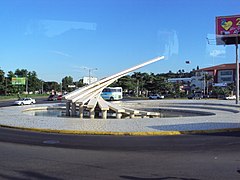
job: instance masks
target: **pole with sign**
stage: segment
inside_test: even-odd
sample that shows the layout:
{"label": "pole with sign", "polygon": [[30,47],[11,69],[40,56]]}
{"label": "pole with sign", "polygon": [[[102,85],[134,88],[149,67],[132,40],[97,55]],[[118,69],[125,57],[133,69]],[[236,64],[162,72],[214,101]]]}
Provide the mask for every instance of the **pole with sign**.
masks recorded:
{"label": "pole with sign", "polygon": [[222,16],[216,17],[216,39],[217,45],[235,45],[236,47],[236,79],[235,77],[236,83],[236,104],[239,104],[239,70],[238,51],[238,45],[240,41],[240,15],[236,15],[234,16]]}
{"label": "pole with sign", "polygon": [[239,104],[239,68],[238,53],[238,37],[236,37],[236,104]]}
{"label": "pole with sign", "polygon": [[25,85],[26,83],[26,79],[24,76],[23,78],[21,77],[22,78],[16,77],[12,77],[12,85]]}
{"label": "pole with sign", "polygon": [[[27,87],[26,78],[24,77],[12,77],[12,85],[17,85],[18,87],[18,91],[21,91],[20,90],[20,85],[26,85],[26,90],[27,92]],[[17,93],[19,94],[20,92]]]}

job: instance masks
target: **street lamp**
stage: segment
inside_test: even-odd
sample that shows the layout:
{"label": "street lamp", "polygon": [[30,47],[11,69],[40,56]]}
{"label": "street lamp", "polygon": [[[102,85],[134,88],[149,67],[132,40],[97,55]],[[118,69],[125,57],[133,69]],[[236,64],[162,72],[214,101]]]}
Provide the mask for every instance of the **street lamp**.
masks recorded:
{"label": "street lamp", "polygon": [[84,67],[84,69],[88,70],[89,84],[91,84],[91,72],[94,70],[99,70],[96,68],[90,68]]}

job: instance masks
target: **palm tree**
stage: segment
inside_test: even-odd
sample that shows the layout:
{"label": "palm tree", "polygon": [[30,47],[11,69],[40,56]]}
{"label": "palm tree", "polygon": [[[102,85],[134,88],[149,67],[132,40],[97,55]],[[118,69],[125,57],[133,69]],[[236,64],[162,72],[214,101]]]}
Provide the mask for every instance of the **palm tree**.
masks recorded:
{"label": "palm tree", "polygon": [[203,73],[203,77],[199,80],[203,81],[203,95],[209,94],[209,87],[210,83],[209,85],[210,81],[212,85],[213,80],[213,76],[211,75],[207,72],[201,72]]}
{"label": "palm tree", "polygon": [[133,77],[136,81],[136,93],[137,97],[142,94],[143,88],[143,74],[140,72],[134,72],[133,76],[132,74],[132,79]]}
{"label": "palm tree", "polygon": [[[209,74],[205,74],[206,88],[206,92],[208,96],[209,92],[209,86],[211,84],[212,85],[213,80],[213,76]],[[209,84],[209,83],[210,83],[210,84]]]}

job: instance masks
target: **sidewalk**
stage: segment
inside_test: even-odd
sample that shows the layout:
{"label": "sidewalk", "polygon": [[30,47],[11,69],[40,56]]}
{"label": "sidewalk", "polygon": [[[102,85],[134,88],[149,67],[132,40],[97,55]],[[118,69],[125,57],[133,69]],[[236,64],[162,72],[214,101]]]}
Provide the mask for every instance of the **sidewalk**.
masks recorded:
{"label": "sidewalk", "polygon": [[197,111],[211,113],[216,115],[185,117],[158,118],[128,119],[109,119],[105,120],[101,119],[81,119],[74,117],[57,117],[35,116],[31,113],[23,113],[22,111],[32,107],[54,106],[51,104],[45,105],[21,106],[16,106],[0,108],[0,125],[3,127],[13,127],[23,129],[46,132],[50,132],[84,134],[99,134],[132,135],[157,135],[180,134],[204,132],[229,131],[230,130],[240,130],[240,118],[239,116],[240,106],[235,105],[233,101],[207,100],[146,100],[142,101],[130,101],[124,102],[125,106],[134,106],[134,108],[140,107],[142,108],[147,106],[151,108],[172,109],[186,111]]}

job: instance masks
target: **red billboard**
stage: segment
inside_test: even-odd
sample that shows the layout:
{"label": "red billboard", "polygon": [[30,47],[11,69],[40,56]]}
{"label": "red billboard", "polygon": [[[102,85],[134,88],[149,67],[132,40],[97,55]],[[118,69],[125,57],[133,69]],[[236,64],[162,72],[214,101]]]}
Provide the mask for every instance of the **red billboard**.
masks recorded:
{"label": "red billboard", "polygon": [[217,40],[217,44],[236,44],[236,40],[238,36],[238,43],[240,43],[239,41],[240,31],[240,15],[235,15],[233,16],[222,16],[216,17],[216,30]]}

